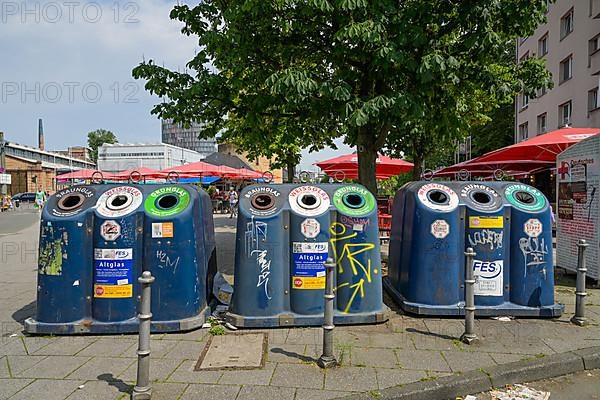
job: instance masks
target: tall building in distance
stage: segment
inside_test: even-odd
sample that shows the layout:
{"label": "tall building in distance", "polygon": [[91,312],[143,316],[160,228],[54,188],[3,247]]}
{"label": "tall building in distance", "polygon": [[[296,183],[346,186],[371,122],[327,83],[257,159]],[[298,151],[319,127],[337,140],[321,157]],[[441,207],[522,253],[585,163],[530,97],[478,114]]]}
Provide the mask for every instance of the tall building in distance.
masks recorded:
{"label": "tall building in distance", "polygon": [[203,158],[217,151],[217,145],[216,138],[204,139],[197,138],[202,130],[202,125],[198,123],[194,123],[190,128],[186,128],[181,124],[175,123],[171,120],[162,120],[162,142],[187,149],[192,150],[201,154]]}
{"label": "tall building in distance", "polygon": [[517,43],[517,54],[519,63],[530,57],[541,57],[545,59],[547,69],[553,74],[554,89],[538,91],[534,99],[524,95],[518,96],[516,106],[515,142],[518,142],[563,127],[600,127],[600,103],[598,99],[598,91],[600,76],[600,0],[559,0],[549,5],[546,23],[540,25],[532,36],[519,39]]}

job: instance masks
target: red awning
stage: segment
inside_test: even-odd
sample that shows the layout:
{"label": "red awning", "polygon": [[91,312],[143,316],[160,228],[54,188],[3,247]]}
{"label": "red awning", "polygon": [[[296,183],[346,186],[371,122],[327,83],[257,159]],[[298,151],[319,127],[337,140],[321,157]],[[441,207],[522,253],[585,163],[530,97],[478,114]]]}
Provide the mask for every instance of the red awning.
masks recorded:
{"label": "red awning", "polygon": [[137,180],[138,178],[147,179],[157,179],[166,178],[168,174],[164,172],[149,168],[142,167],[142,168],[131,169],[114,174],[115,179],[123,179],[127,180],[128,179]]}
{"label": "red awning", "polygon": [[189,177],[194,176],[222,176],[222,166],[215,166],[215,165],[200,161],[180,166],[170,168],[162,170],[163,173],[176,172],[180,175]]}
{"label": "red awning", "polygon": [[600,133],[600,128],[563,128],[548,133],[539,135],[527,140],[496,150],[487,153],[479,157],[436,171],[434,177],[451,176],[463,170],[468,171],[471,175],[482,176],[491,175],[497,170],[501,170],[506,174],[512,175],[519,174],[530,174],[543,169],[554,167],[557,155],[572,145],[591,136]]}
{"label": "red awning", "polygon": [[60,181],[69,180],[80,180],[87,179],[85,180],[96,179],[100,179],[105,180],[109,179],[114,179],[114,175],[110,173],[96,170],[94,169],[84,169],[77,171],[75,171],[57,176],[56,179]]}
{"label": "red awning", "polygon": [[[341,179],[345,178],[354,179],[358,179],[358,156],[354,153],[315,163],[318,166],[329,176]],[[395,159],[382,155],[378,155],[376,162],[376,175],[377,179],[387,179],[405,172],[412,170],[414,166],[412,163],[399,159]]]}

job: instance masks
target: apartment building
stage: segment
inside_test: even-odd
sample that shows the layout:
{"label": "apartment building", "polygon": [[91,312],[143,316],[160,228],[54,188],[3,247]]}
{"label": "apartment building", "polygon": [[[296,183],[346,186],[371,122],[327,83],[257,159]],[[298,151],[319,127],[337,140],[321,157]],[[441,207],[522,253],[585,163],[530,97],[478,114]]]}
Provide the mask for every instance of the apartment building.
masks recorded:
{"label": "apartment building", "polygon": [[600,127],[600,102],[598,98],[598,90],[600,78],[600,0],[558,0],[549,4],[547,22],[538,27],[531,37],[518,39],[517,52],[519,63],[530,57],[541,57],[545,59],[547,68],[552,74],[555,88],[547,90],[540,90],[534,98],[523,95],[518,96],[516,107],[515,141],[519,142],[543,133],[567,126],[576,127]]}

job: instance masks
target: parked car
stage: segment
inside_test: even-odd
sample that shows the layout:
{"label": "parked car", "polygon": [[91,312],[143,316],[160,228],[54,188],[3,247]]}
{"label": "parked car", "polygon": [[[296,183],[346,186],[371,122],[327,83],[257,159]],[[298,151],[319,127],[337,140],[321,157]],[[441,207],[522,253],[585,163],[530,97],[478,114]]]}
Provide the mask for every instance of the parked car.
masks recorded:
{"label": "parked car", "polygon": [[13,196],[12,197],[13,202],[15,201],[32,203],[35,202],[35,198],[36,194],[32,192],[27,192],[25,193],[19,193]]}

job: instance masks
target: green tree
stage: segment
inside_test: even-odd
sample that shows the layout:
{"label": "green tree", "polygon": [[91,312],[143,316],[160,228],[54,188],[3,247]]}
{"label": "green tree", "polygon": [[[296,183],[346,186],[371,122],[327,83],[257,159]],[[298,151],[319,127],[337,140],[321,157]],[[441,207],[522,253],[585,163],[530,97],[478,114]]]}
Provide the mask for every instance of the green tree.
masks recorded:
{"label": "green tree", "polygon": [[114,133],[108,130],[102,129],[98,129],[88,133],[88,146],[91,150],[91,159],[95,162],[97,162],[98,156],[98,148],[104,144],[111,144],[118,143],[118,140]]}
{"label": "green tree", "polygon": [[393,152],[403,149],[416,163],[413,177],[418,177],[424,160],[439,146],[446,147],[489,119],[488,114],[520,91],[531,93],[538,88],[549,85],[549,75],[540,60],[532,59],[518,65],[506,63],[502,56],[508,42],[522,36],[528,36],[544,18],[546,0],[449,1],[445,0],[231,0],[207,0],[194,7],[177,5],[170,16],[184,23],[183,34],[198,36],[200,49],[187,66],[194,73],[169,71],[148,60],[134,69],[133,77],[146,79],[146,89],[167,99],[152,110],[154,114],[184,122],[197,120],[208,123],[214,133],[226,128],[230,136],[251,138],[249,142],[257,135],[278,147],[313,145],[317,148],[344,134],[346,143],[357,147],[360,181],[372,191],[376,191],[375,160],[379,150],[386,148]]}

